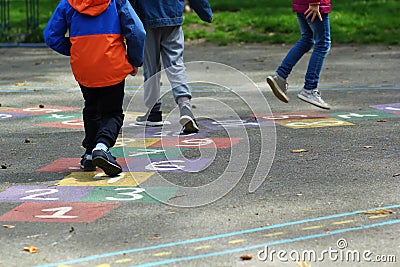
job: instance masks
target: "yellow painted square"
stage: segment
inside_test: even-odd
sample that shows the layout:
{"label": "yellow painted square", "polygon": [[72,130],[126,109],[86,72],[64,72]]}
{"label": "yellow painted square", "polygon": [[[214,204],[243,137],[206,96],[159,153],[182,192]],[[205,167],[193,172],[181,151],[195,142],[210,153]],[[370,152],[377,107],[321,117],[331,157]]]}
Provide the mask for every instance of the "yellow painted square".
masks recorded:
{"label": "yellow painted square", "polygon": [[118,138],[114,147],[132,147],[147,148],[160,140],[160,138],[130,138],[125,137],[121,138]]}
{"label": "yellow painted square", "polygon": [[295,120],[279,121],[274,121],[278,124],[289,128],[293,128],[297,129],[302,128],[319,128],[323,127],[344,126],[349,126],[354,125],[354,124],[347,121],[344,121],[333,118],[320,118],[316,119]]}
{"label": "yellow painted square", "polygon": [[101,172],[73,172],[56,184],[58,186],[137,186],[144,182],[154,174],[154,172],[123,172],[115,177],[110,177]]}

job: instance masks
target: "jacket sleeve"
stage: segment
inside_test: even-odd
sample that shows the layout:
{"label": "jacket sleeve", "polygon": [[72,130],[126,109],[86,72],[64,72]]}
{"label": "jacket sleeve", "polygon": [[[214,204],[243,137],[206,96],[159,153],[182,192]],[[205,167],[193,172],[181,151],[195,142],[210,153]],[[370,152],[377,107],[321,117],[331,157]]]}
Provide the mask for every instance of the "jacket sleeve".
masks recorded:
{"label": "jacket sleeve", "polygon": [[121,25],[122,33],[126,39],[127,51],[128,59],[129,63],[133,66],[138,67],[142,66],[144,57],[144,48],[146,35],[143,24],[132,7],[128,0],[117,0],[116,2]]}
{"label": "jacket sleeve", "polygon": [[61,54],[66,56],[70,56],[71,43],[68,37],[65,36],[68,29],[67,22],[65,18],[65,6],[62,2],[58,5],[49,21],[48,22],[43,32],[44,39],[47,45],[52,49]]}
{"label": "jacket sleeve", "polygon": [[211,23],[213,19],[212,14],[212,10],[208,0],[189,0],[189,4],[200,18],[203,21]]}

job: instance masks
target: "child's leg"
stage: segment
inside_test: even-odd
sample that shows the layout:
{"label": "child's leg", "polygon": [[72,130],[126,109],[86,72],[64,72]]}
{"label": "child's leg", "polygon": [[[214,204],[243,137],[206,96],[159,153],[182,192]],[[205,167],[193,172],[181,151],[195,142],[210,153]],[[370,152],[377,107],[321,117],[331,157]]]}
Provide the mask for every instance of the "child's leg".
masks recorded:
{"label": "child's leg", "polygon": [[124,115],[123,112],[123,108],[124,90],[125,80],[124,80],[118,84],[111,86],[100,88],[96,88],[92,90],[97,90],[99,97],[99,112],[101,116],[101,121],[96,137],[96,144],[101,143],[105,144],[109,148],[114,146],[119,134],[121,128],[123,124]]}
{"label": "child's leg", "polygon": [[323,21],[315,19],[313,23],[310,23],[310,26],[314,34],[315,45],[311,56],[309,62],[307,72],[305,78],[305,83],[304,88],[309,90],[318,88],[319,79],[321,70],[326,56],[330,49],[331,40],[330,39],[330,25],[329,18],[328,14],[322,14]]}
{"label": "child's leg", "polygon": [[161,32],[159,28],[146,28],[146,35],[143,70],[144,74],[144,102],[146,107],[150,110],[158,111],[161,107],[160,90],[160,81],[161,77],[160,72],[161,70],[160,53]]}
{"label": "child's leg", "polygon": [[285,79],[287,79],[293,68],[302,57],[306,53],[311,49],[314,44],[313,39],[313,32],[303,14],[297,14],[298,21],[300,29],[301,34],[301,38],[291,49],[283,60],[280,66],[278,67],[277,72],[278,75]]}
{"label": "child's leg", "polygon": [[83,95],[84,100],[83,117],[85,133],[85,137],[82,143],[82,145],[86,150],[85,154],[91,154],[92,151],[96,144],[96,138],[97,134],[100,124],[100,115],[97,108],[98,107],[99,95],[96,90],[92,88],[88,88],[80,84],[81,91]]}
{"label": "child's leg", "polygon": [[172,88],[172,90],[175,102],[179,105],[180,115],[180,123],[183,127],[182,131],[188,134],[200,131],[193,115],[190,100],[192,97],[190,89],[188,85],[186,70],[183,62],[184,42],[184,36],[181,26],[173,26],[171,27],[163,27],[162,29],[163,33],[161,41],[161,54],[165,70]]}
{"label": "child's leg", "polygon": [[179,98],[184,98],[188,101],[192,97],[190,89],[187,83],[187,76],[186,71],[183,60],[184,44],[184,38],[183,31],[181,26],[174,26],[170,27],[165,27],[161,28],[163,32],[161,42],[161,55],[164,67],[166,71],[167,76],[172,88],[174,99],[177,104],[180,102]]}

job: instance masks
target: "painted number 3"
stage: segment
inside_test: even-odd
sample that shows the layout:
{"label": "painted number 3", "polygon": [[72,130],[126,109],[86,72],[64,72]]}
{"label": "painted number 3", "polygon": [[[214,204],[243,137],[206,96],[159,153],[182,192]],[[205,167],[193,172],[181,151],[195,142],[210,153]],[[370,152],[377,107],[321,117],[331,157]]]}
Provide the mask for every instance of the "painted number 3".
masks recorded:
{"label": "painted number 3", "polygon": [[128,188],[118,188],[114,189],[117,191],[128,190],[132,190],[128,192],[121,192],[117,193],[117,195],[121,195],[128,196],[128,197],[119,198],[113,197],[106,197],[107,200],[114,201],[127,201],[138,200],[144,197],[142,196],[144,195],[139,194],[145,191],[145,189],[143,188],[130,187]]}

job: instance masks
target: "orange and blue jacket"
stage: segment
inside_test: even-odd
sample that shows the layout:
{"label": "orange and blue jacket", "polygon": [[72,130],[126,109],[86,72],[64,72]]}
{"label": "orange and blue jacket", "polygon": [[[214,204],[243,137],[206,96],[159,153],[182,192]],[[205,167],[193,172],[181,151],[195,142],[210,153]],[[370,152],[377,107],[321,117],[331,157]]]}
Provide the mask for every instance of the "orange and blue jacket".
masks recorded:
{"label": "orange and blue jacket", "polygon": [[70,56],[71,68],[77,82],[87,87],[102,87],[114,85],[121,82],[133,70],[132,66],[139,67],[143,64],[145,36],[146,34],[142,23],[130,4],[127,0],[61,0],[45,28],[43,33],[46,44],[55,51],[63,55]]}

